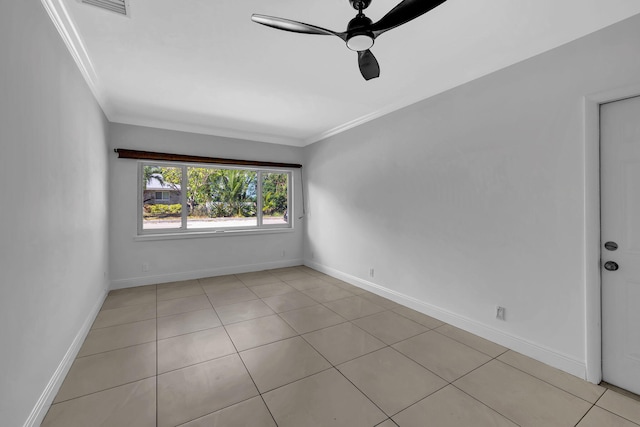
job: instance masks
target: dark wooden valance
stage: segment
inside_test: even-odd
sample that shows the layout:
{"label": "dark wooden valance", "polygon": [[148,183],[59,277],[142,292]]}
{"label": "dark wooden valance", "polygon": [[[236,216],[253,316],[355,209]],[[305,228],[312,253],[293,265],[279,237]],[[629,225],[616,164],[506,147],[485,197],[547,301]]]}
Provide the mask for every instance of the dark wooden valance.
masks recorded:
{"label": "dark wooden valance", "polygon": [[231,159],[197,156],[152,152],[117,148],[114,151],[118,154],[118,158],[144,160],[184,162],[189,163],[218,164],[244,166],[257,167],[280,168],[302,168],[302,165],[298,164],[245,160]]}

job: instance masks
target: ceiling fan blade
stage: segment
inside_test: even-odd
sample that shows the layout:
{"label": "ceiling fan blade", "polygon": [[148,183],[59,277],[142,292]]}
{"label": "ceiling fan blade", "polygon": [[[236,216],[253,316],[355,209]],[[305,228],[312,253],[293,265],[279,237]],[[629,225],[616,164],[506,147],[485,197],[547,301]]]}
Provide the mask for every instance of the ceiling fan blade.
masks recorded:
{"label": "ceiling fan blade", "polygon": [[369,49],[364,51],[358,51],[358,62],[361,73],[365,80],[368,80],[379,77],[380,73],[380,68],[378,62],[373,54]]}
{"label": "ceiling fan blade", "polygon": [[251,18],[254,22],[274,28],[286,31],[308,34],[327,35],[332,35],[337,36],[346,41],[346,33],[339,33],[323,28],[287,19],[263,15],[257,14],[253,14]]}
{"label": "ceiling fan blade", "polygon": [[373,24],[370,28],[374,33],[377,36],[389,30],[412,20],[435,8],[445,2],[447,0],[403,0],[377,22]]}

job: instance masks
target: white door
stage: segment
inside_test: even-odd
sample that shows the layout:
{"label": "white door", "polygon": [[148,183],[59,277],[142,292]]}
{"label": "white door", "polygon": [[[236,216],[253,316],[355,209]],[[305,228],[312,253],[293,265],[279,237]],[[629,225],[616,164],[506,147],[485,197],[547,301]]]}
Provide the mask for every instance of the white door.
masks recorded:
{"label": "white door", "polygon": [[601,216],[602,334],[603,377],[605,381],[640,395],[640,96],[601,106]]}

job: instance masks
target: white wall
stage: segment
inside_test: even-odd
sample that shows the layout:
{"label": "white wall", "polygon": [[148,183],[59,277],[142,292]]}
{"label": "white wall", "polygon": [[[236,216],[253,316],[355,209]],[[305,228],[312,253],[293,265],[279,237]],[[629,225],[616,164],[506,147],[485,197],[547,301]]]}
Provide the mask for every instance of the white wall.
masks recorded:
{"label": "white wall", "polygon": [[[640,16],[619,24],[311,146],[305,151],[305,168],[308,185],[309,213],[306,224],[305,263],[365,284],[383,286],[381,291],[428,313],[508,345],[584,378],[585,350],[585,270],[584,253],[585,181],[583,96],[640,82]],[[495,306],[506,306],[507,322],[495,320]],[[375,268],[375,278],[369,278],[369,268]]]}
{"label": "white wall", "polygon": [[[302,216],[300,176],[299,170],[294,170],[294,232],[239,236],[218,235],[209,237],[145,241],[134,240],[137,231],[137,191],[138,163],[134,160],[118,159],[117,154],[112,153],[110,159],[111,192],[110,197],[111,241],[111,267],[112,287],[117,288],[265,269],[289,265],[299,265],[302,261],[302,220],[297,219]],[[269,144],[219,137],[120,124],[110,124],[111,147],[212,157],[294,163],[301,163],[302,149],[297,147]],[[149,263],[149,272],[142,272],[142,263]]]}
{"label": "white wall", "polygon": [[22,426],[34,411],[30,422],[37,422],[38,410],[46,411],[57,381],[63,373],[65,356],[101,302],[108,282],[107,196],[108,192],[107,127],[106,120],[64,44],[39,1],[4,1],[0,6],[0,170],[2,197],[0,211],[0,424],[4,426]]}

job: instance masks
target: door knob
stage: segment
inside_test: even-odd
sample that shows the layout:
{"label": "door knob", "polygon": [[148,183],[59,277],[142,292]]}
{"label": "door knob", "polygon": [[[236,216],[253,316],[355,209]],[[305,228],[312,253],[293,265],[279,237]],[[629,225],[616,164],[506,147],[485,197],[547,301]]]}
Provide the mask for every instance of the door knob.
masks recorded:
{"label": "door knob", "polygon": [[609,271],[615,271],[619,269],[619,265],[616,262],[612,261],[608,261],[604,263],[604,268]]}

